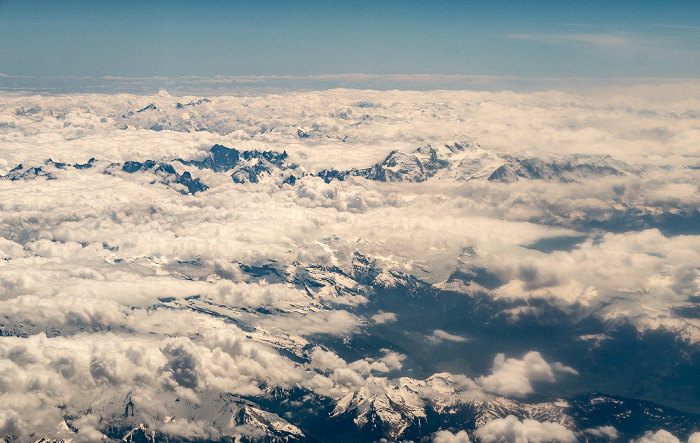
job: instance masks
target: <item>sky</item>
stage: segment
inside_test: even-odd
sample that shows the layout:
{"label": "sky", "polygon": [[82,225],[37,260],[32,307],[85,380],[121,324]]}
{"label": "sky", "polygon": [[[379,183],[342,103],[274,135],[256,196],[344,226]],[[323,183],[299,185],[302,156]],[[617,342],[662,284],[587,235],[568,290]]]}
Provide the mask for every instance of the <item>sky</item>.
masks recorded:
{"label": "sky", "polygon": [[565,2],[467,1],[402,2],[374,1],[335,2],[325,1],[257,1],[243,2],[123,1],[117,2],[0,0],[0,73],[7,76],[148,77],[289,75],[302,76],[360,73],[376,75],[403,74],[483,75],[492,76],[618,78],[626,77],[697,78],[700,61],[700,2],[598,1]]}

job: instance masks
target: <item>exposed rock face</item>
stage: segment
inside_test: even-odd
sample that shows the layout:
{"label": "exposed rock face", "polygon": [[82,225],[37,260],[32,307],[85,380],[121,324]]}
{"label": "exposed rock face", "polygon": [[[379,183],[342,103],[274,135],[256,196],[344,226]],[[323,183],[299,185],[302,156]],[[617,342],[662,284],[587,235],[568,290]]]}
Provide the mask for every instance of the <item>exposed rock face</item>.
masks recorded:
{"label": "exposed rock face", "polygon": [[12,169],[9,173],[0,177],[0,179],[13,181],[20,180],[32,180],[38,178],[43,178],[51,180],[56,178],[55,176],[39,167],[23,168],[25,167],[21,164],[16,167]]}
{"label": "exposed rock face", "polygon": [[132,174],[138,172],[149,172],[161,178],[160,182],[166,185],[179,184],[185,187],[178,192],[185,194],[193,194],[209,189],[198,178],[193,179],[190,173],[186,171],[181,174],[177,173],[172,165],[164,162],[157,162],[153,160],[148,160],[142,163],[135,161],[127,161],[122,166],[122,171]]}
{"label": "exposed rock face", "polygon": [[176,160],[184,164],[195,166],[201,169],[209,169],[215,172],[231,172],[232,180],[236,183],[257,183],[265,178],[274,176],[281,177],[281,183],[294,184],[297,179],[305,175],[303,169],[286,161],[287,157],[287,152],[261,151],[240,151],[217,144],[213,146],[205,158],[201,160]]}
{"label": "exposed rock face", "polygon": [[201,160],[192,160],[188,161],[177,159],[177,160],[184,164],[195,166],[201,169],[209,169],[215,172],[226,172],[235,168],[238,164],[240,156],[239,151],[216,144],[211,149],[207,157]]}
{"label": "exposed rock face", "polygon": [[510,165],[507,164],[500,167],[494,171],[488,179],[490,181],[497,181],[507,183],[511,183],[519,180],[519,176],[516,172]]}

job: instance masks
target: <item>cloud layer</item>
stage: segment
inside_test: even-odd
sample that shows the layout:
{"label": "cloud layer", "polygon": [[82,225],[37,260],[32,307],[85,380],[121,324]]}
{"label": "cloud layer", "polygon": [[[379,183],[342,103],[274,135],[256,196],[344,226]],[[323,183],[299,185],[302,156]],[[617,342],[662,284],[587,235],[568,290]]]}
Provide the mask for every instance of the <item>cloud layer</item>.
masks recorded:
{"label": "cloud layer", "polygon": [[[34,430],[56,435],[67,414],[80,417],[80,431],[87,440],[98,438],[100,417],[123,413],[117,409],[130,400],[143,421],[167,434],[184,438],[220,438],[222,432],[262,433],[246,425],[233,431],[199,416],[184,419],[176,398],[200,405],[221,394],[237,397],[265,396],[269,389],[302,389],[335,402],[337,417],[350,412],[368,420],[374,409],[405,428],[428,407],[505,397],[524,399],[542,383],[555,383],[578,372],[530,348],[516,354],[488,353],[489,373],[407,378],[412,352],[389,343],[345,354],[339,350],[377,329],[401,327],[402,314],[371,308],[378,287],[389,289],[413,277],[461,296],[516,303],[495,317],[511,323],[543,315],[540,300],[577,320],[592,318],[604,324],[632,323],[639,330],[667,329],[690,342],[700,341],[697,302],[700,295],[699,168],[698,96],[668,85],[610,89],[579,94],[552,91],[528,94],[451,91],[416,92],[339,90],[268,95],[205,97],[114,95],[33,96],[7,93],[0,100],[0,331],[0,433],[23,436]],[[286,161],[298,165],[296,182],[283,183],[274,168],[258,182],[237,183],[226,173],[198,167],[216,143],[243,152],[287,153]],[[475,431],[480,441],[572,441],[572,430],[554,423],[501,416]],[[544,179],[532,170],[512,182],[487,179],[503,164],[554,168],[586,164],[586,174],[564,175],[574,180]],[[420,340],[434,348],[464,346],[472,340],[445,323],[422,330]],[[392,177],[409,177],[422,167],[421,181],[384,181],[356,174],[337,181],[316,176],[321,170],[372,170],[377,164]],[[149,160],[174,168],[166,175],[200,180],[207,188],[191,194],[152,168],[130,173],[121,165]],[[469,441],[467,433],[440,431],[435,441]],[[620,174],[598,174],[601,164],[621,164]],[[406,415],[391,412],[390,404],[404,404]],[[216,404],[252,408],[229,398]],[[590,435],[610,433],[597,427]]]}

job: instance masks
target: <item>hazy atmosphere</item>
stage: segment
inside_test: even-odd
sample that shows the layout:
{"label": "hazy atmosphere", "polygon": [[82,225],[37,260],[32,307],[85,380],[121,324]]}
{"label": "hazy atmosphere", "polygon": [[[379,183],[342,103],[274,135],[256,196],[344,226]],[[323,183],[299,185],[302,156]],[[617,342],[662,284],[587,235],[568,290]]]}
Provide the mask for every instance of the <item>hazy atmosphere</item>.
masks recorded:
{"label": "hazy atmosphere", "polygon": [[694,2],[434,2],[0,2],[0,441],[17,442],[683,442],[700,442],[700,76],[700,8]]}

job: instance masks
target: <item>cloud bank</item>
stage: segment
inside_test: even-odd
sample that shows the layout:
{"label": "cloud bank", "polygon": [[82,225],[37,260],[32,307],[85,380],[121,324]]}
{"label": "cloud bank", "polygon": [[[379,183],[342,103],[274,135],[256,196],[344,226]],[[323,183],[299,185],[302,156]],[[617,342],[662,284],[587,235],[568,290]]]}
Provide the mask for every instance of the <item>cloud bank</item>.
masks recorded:
{"label": "cloud bank", "polygon": [[[489,401],[501,396],[517,402],[535,392],[539,383],[555,383],[578,372],[543,350],[487,354],[491,372],[408,377],[416,357],[392,341],[344,353],[368,334],[406,326],[399,306],[376,308],[378,290],[386,295],[394,288],[423,288],[508,306],[493,317],[509,324],[546,317],[548,306],[579,322],[589,318],[611,327],[627,321],[640,331],[667,329],[688,343],[700,341],[697,303],[700,285],[698,228],[700,200],[696,85],[643,85],[577,94],[554,91],[516,94],[512,92],[336,90],[241,96],[102,95],[4,95],[0,101],[0,371],[0,429],[6,436],[33,433],[75,437],[61,427],[69,414],[87,440],[100,437],[100,418],[123,414],[122,406],[130,401],[143,423],[179,438],[218,438],[228,432],[261,435],[275,426],[297,432],[285,419],[255,411],[242,398],[268,395],[270,389],[302,389],[333,402],[334,416],[369,421],[374,411],[403,432],[430,407]],[[490,420],[473,434],[482,440],[572,441],[573,432],[562,424],[511,417]],[[247,422],[227,426],[207,421],[208,410],[186,419],[180,404],[204,404],[222,394],[213,404],[265,418],[266,431]],[[472,341],[448,320],[416,333],[417,341],[436,349],[459,349]],[[214,145],[234,148],[256,180],[234,180],[230,172],[204,167]],[[469,441],[467,432],[440,431],[435,441]],[[205,186],[194,192],[181,180],[184,176]],[[590,435],[611,435],[611,430],[595,428]],[[403,416],[386,405],[405,405]],[[155,167],[130,169],[149,160]]]}

